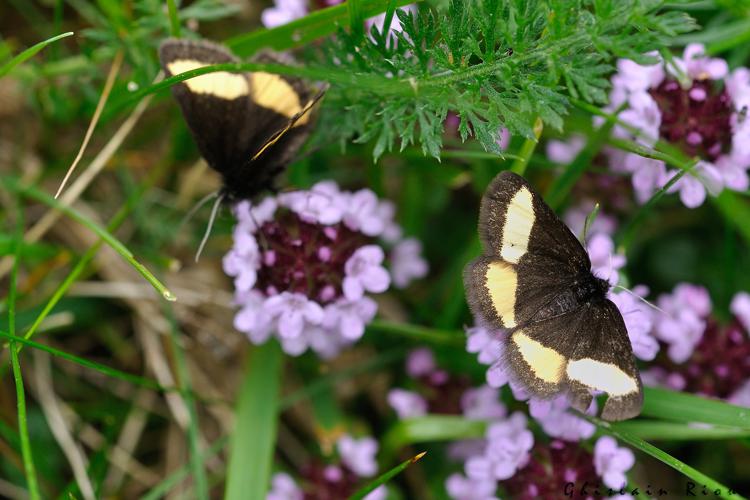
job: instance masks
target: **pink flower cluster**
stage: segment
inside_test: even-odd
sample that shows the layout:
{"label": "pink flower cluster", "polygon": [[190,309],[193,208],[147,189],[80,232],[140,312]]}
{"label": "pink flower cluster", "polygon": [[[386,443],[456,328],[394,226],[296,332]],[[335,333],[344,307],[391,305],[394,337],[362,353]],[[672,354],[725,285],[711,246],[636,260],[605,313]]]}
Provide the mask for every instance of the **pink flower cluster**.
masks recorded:
{"label": "pink flower cluster", "polygon": [[[354,493],[357,486],[361,479],[374,477],[378,470],[378,466],[375,458],[378,448],[377,441],[373,438],[368,436],[357,439],[345,433],[337,442],[336,447],[340,463],[336,465],[317,465],[308,466],[301,474],[307,488],[304,492],[289,474],[282,472],[277,473],[273,476],[270,489],[265,500],[302,500],[311,494],[315,498],[344,498]],[[381,486],[364,497],[367,500],[384,500],[388,494],[385,486]]]}
{"label": "pink flower cluster", "polygon": [[[392,285],[405,288],[413,279],[426,275],[428,265],[421,256],[421,245],[416,239],[403,239],[401,229],[393,220],[395,209],[392,203],[379,200],[372,191],[365,189],[354,192],[343,192],[332,182],[320,182],[308,191],[300,191],[267,198],[256,207],[244,200],[233,207],[237,222],[234,230],[234,245],[223,261],[225,272],[234,278],[236,303],[241,308],[235,317],[235,328],[247,334],[252,343],[261,344],[273,336],[277,337],[286,353],[296,356],[310,348],[324,358],[334,356],[345,346],[358,340],[377,312],[377,304],[368,294],[382,293]],[[392,248],[389,256],[379,241],[383,241]]]}
{"label": "pink flower cluster", "polygon": [[[741,67],[730,74],[725,60],[707,57],[701,44],[690,44],[685,49],[682,57],[675,57],[672,65],[661,61],[654,65],[644,66],[629,60],[619,60],[617,73],[612,77],[612,89],[607,109],[613,113],[622,108],[618,119],[639,130],[636,134],[622,126],[615,126],[614,136],[633,139],[647,146],[651,146],[660,139],[680,147],[688,157],[698,157],[700,160],[692,172],[685,175],[670,188],[669,192],[678,192],[683,205],[692,208],[699,206],[704,202],[707,191],[714,196],[724,188],[741,191],[748,189],[748,169],[750,165],[750,125],[744,117],[750,100],[750,70]],[[640,202],[645,202],[678,172],[667,168],[664,162],[613,149],[609,155],[611,169],[631,174],[636,196]]]}

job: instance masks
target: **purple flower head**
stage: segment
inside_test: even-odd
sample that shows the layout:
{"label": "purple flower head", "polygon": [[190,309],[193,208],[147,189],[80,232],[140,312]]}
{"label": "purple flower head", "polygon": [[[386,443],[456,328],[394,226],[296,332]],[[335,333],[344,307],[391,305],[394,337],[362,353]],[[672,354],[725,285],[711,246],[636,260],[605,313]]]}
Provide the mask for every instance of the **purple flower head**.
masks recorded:
{"label": "purple flower head", "polygon": [[356,250],[346,262],[345,269],[346,276],[343,282],[343,289],[345,297],[350,300],[357,300],[363,297],[365,291],[376,293],[380,293],[386,290],[390,284],[390,277],[387,270],[382,266],[385,256],[381,247],[376,245],[366,245]]}
{"label": "purple flower head", "polygon": [[[234,245],[222,260],[225,272],[234,278],[235,304],[240,308],[235,318],[235,328],[245,333],[254,344],[262,343],[275,335],[288,355],[298,355],[310,348],[323,358],[330,358],[359,339],[377,312],[377,304],[366,294],[385,292],[390,285],[391,276],[384,266],[389,263],[399,270],[400,279],[416,277],[420,270],[419,242],[400,239],[400,230],[393,220],[395,206],[387,202],[378,200],[371,191],[342,192],[333,181],[318,182],[311,190],[286,193],[266,199],[255,207],[246,201],[238,202],[232,211],[238,220],[233,231]],[[390,262],[374,235],[390,232],[401,261]]]}
{"label": "purple flower head", "polygon": [[624,255],[614,253],[614,243],[609,235],[602,233],[595,233],[589,240],[587,244],[587,249],[591,261],[593,274],[600,278],[607,280],[611,285],[615,285],[619,280],[619,275],[617,271],[625,265],[626,259]]}
{"label": "purple flower head", "polygon": [[343,435],[337,442],[336,447],[343,464],[360,477],[371,477],[375,475],[378,469],[377,463],[375,458],[378,448],[377,441],[371,437],[365,437],[356,439],[349,435]]}
{"label": "purple flower head", "polygon": [[469,419],[496,419],[505,418],[507,411],[505,405],[500,401],[500,397],[498,389],[484,385],[479,387],[467,390],[461,398],[461,406],[465,417]]}
{"label": "purple flower head", "polygon": [[271,480],[271,487],[266,496],[266,500],[303,500],[304,496],[304,492],[299,488],[291,476],[285,473],[282,472],[274,474]]}
{"label": "purple flower head", "polygon": [[675,363],[682,363],[690,357],[696,345],[701,339],[706,325],[705,318],[710,311],[711,303],[707,292],[703,287],[686,284],[680,284],[675,289],[673,295],[661,295],[656,303],[665,313],[655,315],[655,337],[668,344],[668,355]]}
{"label": "purple flower head", "polygon": [[487,444],[483,455],[470,458],[465,465],[465,472],[469,478],[477,480],[504,480],[512,477],[515,472],[526,464],[529,458],[529,454],[534,442],[533,434],[526,427],[526,416],[519,412],[515,412],[508,419],[491,424],[486,433]]}
{"label": "purple flower head", "polygon": [[405,419],[417,417],[427,414],[428,404],[426,400],[420,395],[414,392],[396,388],[389,391],[387,397],[388,403],[396,413],[399,419]]}
{"label": "purple flower head", "polygon": [[567,141],[564,141],[552,139],[547,142],[546,153],[547,156],[551,161],[562,164],[570,164],[586,145],[586,139],[584,136],[575,134],[569,137]]}
{"label": "purple flower head", "polygon": [[422,256],[422,246],[420,241],[415,238],[408,238],[403,240],[394,247],[390,255],[391,263],[391,272],[394,285],[398,288],[405,288],[413,279],[424,277],[428,271],[428,265],[426,261]]}
{"label": "purple flower head", "polygon": [[730,309],[732,313],[737,319],[743,327],[746,333],[750,334],[750,294],[746,292],[739,292],[734,296],[730,305]]}
{"label": "purple flower head", "polygon": [[377,236],[381,235],[390,221],[386,219],[388,213],[382,209],[375,193],[368,189],[362,189],[349,195],[347,200],[343,217],[344,222],[350,229],[361,232],[369,236]]}
{"label": "purple flower head", "polygon": [[[551,437],[562,439],[568,441],[577,441],[590,438],[596,430],[595,426],[589,422],[567,411],[570,406],[566,396],[562,395],[550,400],[544,400],[533,398],[529,400],[529,413],[541,426],[545,433]],[[596,402],[593,401],[587,413],[595,415],[597,410]]]}
{"label": "purple flower head", "polygon": [[634,465],[635,459],[633,453],[628,448],[618,447],[617,443],[614,438],[607,436],[603,436],[596,442],[594,450],[594,462],[597,474],[601,477],[605,485],[616,490],[621,488],[628,482],[625,473]]}
{"label": "purple flower head", "polygon": [[280,203],[297,213],[302,220],[309,223],[317,223],[329,225],[336,224],[343,219],[347,198],[339,191],[338,185],[331,181],[324,181],[316,184],[308,191],[287,193],[280,195]]}
{"label": "purple flower head", "polygon": [[448,495],[455,500],[499,500],[495,494],[497,487],[497,481],[490,479],[473,479],[456,473],[449,476],[445,483],[445,488]]}
{"label": "purple flower head", "polygon": [[[637,136],[623,127],[615,127],[614,134],[619,137],[632,138],[648,146],[660,139],[677,146],[689,157],[696,157],[701,160],[694,169],[676,182],[669,192],[679,192],[682,203],[689,208],[700,206],[708,194],[714,196],[724,189],[745,190],[750,183],[747,172],[750,165],[750,128],[739,113],[750,101],[750,77],[747,69],[741,67],[729,75],[727,63],[721,59],[706,57],[703,45],[691,44],[686,47],[682,57],[674,58],[677,70],[661,61],[656,65],[642,66],[630,61],[621,60],[618,64],[618,73],[611,78],[613,86],[608,109],[613,112],[623,104],[625,109],[619,115],[620,119],[639,130]],[[663,162],[628,153],[624,161],[621,155],[610,155],[610,164],[613,170],[630,172],[638,201],[643,203],[667,183],[676,171],[667,172]]]}
{"label": "purple flower head", "polygon": [[536,444],[531,451],[531,457],[527,465],[519,470],[510,478],[502,483],[505,490],[511,498],[518,500],[535,500],[541,498],[560,498],[565,489],[566,483],[574,483],[578,485],[588,484],[593,486],[599,483],[594,466],[592,455],[577,443],[568,443],[558,440],[553,440],[549,443],[541,442]]}
{"label": "purple flower head", "polygon": [[[481,326],[475,326],[470,328],[466,328],[467,338],[466,350],[470,353],[476,353],[479,363],[487,365],[491,365],[501,358],[503,350],[502,340],[504,337],[504,333],[498,330],[494,330]],[[495,380],[496,384],[489,384],[495,387],[500,387],[508,381],[498,384],[498,380]]]}
{"label": "purple flower head", "polygon": [[267,29],[286,24],[307,14],[307,0],[274,0],[274,7],[266,8],[261,14],[261,22]]}
{"label": "purple flower head", "polygon": [[411,351],[408,356],[406,362],[406,371],[411,377],[416,378],[426,376],[436,370],[436,364],[434,356],[431,350],[427,348],[419,348]]}
{"label": "purple flower head", "polygon": [[647,361],[653,360],[659,351],[659,343],[652,333],[653,323],[653,314],[649,307],[630,293],[643,297],[649,293],[645,286],[638,286],[633,289],[631,293],[624,291],[616,293],[610,292],[608,298],[617,306],[623,317],[635,356],[640,359]]}

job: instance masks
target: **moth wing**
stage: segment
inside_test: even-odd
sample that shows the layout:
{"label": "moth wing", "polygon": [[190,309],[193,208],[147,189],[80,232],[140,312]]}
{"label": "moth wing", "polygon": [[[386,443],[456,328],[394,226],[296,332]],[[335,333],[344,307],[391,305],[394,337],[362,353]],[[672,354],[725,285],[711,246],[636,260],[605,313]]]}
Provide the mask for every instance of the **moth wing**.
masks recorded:
{"label": "moth wing", "polygon": [[[243,163],[250,158],[260,122],[252,112],[251,83],[246,73],[213,72],[172,85],[172,91],[181,108],[186,121],[202,155],[211,167],[222,173],[237,163]],[[224,46],[205,41],[179,40],[169,39],[162,44],[159,53],[162,66],[168,77],[190,70],[214,64],[239,62]]]}
{"label": "moth wing", "polygon": [[632,347],[622,315],[613,302],[606,299],[602,302],[590,305],[582,312],[581,331],[576,335],[575,350],[570,354],[566,369],[566,376],[573,406],[582,411],[586,409],[590,402],[589,390],[605,391],[609,396],[600,415],[607,420],[622,420],[634,417],[640,413],[643,403],[643,390]]}
{"label": "moth wing", "polygon": [[[244,73],[214,72],[177,83],[172,88],[202,155],[212,168],[222,173],[229,190],[239,197],[250,197],[268,186],[274,177],[294,156],[309,135],[310,111],[318,98],[301,79],[261,72]],[[160,49],[160,59],[167,76],[212,64],[239,62],[225,47],[206,41],[170,40],[163,43]],[[289,62],[269,53],[258,57],[257,62]]]}
{"label": "moth wing", "polygon": [[559,262],[546,256],[527,256],[517,265],[496,256],[481,256],[468,264],[464,271],[464,286],[469,306],[473,313],[487,321],[494,327],[509,329],[524,325],[541,315],[548,316],[552,314],[553,303],[565,294],[569,295],[572,278],[566,273],[559,273]]}
{"label": "moth wing", "polygon": [[481,203],[479,221],[479,234],[486,255],[493,255],[513,264],[521,264],[523,273],[524,256],[544,257],[546,261],[553,261],[557,263],[554,273],[574,276],[582,272],[588,272],[591,266],[588,254],[576,237],[524,178],[512,172],[506,171],[496,176],[487,188]]}

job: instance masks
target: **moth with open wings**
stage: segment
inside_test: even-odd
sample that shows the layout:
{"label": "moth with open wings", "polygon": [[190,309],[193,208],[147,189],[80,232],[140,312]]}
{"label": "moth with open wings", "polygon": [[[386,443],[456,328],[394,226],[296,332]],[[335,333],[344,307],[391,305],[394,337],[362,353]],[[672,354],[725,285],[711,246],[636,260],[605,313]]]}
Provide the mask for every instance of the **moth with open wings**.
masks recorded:
{"label": "moth with open wings", "polygon": [[494,327],[508,330],[503,361],[512,377],[536,397],[547,398],[567,392],[572,407],[585,412],[593,398],[592,391],[603,391],[609,395],[602,412],[603,419],[618,420],[632,418],[640,413],[643,401],[642,385],[629,338],[621,313],[606,296],[610,286],[608,282],[593,275],[588,254],[580,242],[523,177],[510,172],[502,172],[492,181],[482,199],[479,221],[479,232],[484,254],[467,265],[464,274],[466,294],[471,310]]}

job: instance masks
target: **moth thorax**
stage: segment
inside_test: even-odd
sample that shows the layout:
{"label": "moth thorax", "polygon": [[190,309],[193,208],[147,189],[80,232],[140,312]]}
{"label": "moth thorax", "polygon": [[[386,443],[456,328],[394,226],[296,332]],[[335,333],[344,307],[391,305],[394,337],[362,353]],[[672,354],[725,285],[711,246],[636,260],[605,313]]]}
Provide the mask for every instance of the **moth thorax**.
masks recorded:
{"label": "moth thorax", "polygon": [[578,301],[581,302],[587,302],[598,299],[603,299],[609,291],[610,285],[608,281],[597,277],[590,273],[580,276],[574,283],[574,292]]}

